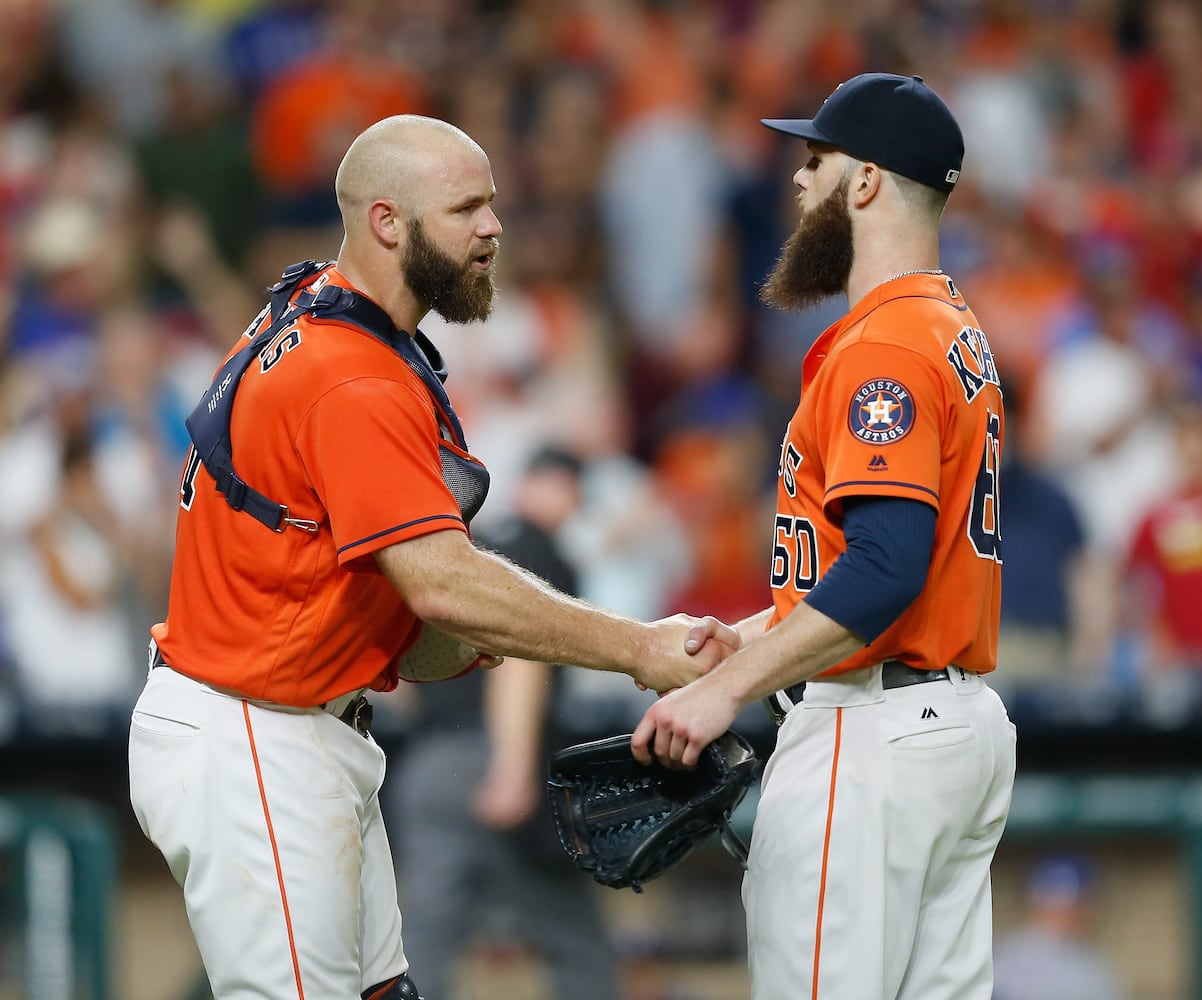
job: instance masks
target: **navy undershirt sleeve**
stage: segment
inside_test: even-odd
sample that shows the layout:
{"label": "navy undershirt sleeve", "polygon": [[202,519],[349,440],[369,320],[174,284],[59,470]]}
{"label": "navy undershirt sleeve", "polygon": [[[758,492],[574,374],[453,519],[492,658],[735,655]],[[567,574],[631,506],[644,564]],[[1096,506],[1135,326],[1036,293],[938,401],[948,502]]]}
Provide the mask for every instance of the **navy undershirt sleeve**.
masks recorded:
{"label": "navy undershirt sleeve", "polygon": [[892,497],[858,497],[845,500],[843,529],[847,547],[804,600],[869,644],[890,627],[919,594],[925,582],[934,540],[936,509],[920,501]]}

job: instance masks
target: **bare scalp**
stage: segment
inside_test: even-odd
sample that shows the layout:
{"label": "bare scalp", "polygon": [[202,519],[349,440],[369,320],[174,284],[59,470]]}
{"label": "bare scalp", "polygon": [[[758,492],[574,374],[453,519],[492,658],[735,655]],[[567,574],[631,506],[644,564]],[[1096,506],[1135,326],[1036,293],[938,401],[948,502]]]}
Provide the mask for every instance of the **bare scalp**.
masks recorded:
{"label": "bare scalp", "polygon": [[335,194],[348,232],[365,222],[364,209],[379,199],[393,200],[409,218],[420,214],[434,183],[445,178],[448,165],[465,154],[483,157],[484,153],[480,146],[458,127],[441,120],[412,114],[392,116],[373,124],[353,141],[339,166],[335,180]]}

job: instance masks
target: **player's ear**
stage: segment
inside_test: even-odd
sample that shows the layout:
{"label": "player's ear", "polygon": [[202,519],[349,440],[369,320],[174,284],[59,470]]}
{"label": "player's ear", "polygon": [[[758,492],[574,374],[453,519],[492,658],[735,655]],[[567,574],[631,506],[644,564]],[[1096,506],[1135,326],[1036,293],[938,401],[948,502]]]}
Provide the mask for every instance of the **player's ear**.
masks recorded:
{"label": "player's ear", "polygon": [[369,206],[368,213],[369,224],[375,238],[388,249],[394,249],[405,237],[406,227],[396,203],[387,199],[378,199]]}
{"label": "player's ear", "polygon": [[851,208],[863,208],[873,200],[879,192],[883,179],[883,172],[879,166],[869,161],[864,161],[857,164],[854,170],[849,188],[849,196],[851,200]]}

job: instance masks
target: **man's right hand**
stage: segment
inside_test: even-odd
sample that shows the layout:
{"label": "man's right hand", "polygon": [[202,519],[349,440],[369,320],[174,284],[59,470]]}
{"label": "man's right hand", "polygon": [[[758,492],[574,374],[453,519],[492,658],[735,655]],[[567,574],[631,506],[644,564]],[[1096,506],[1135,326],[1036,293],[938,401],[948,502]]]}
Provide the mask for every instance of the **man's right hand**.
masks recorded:
{"label": "man's right hand", "polygon": [[632,676],[641,690],[652,689],[661,694],[687,684],[710,671],[720,662],[739,648],[741,641],[739,633],[732,627],[711,616],[697,618],[682,613],[654,622],[649,626],[660,635],[659,645],[663,655],[653,662],[642,664]]}

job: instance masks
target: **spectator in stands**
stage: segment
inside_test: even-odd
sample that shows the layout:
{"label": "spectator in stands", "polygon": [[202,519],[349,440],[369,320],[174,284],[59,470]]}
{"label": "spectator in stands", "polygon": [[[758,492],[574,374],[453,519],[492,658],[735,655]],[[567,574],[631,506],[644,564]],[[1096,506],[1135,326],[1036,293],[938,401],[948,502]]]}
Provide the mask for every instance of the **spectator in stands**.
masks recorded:
{"label": "spectator in stands", "polygon": [[615,122],[607,144],[598,189],[600,220],[606,243],[608,278],[616,310],[630,338],[629,371],[635,406],[654,406],[665,389],[654,378],[663,359],[688,350],[693,316],[703,307],[718,262],[723,216],[731,185],[730,166],[707,117],[706,73],[717,21],[696,5],[621,1],[594,7],[603,66],[613,82],[612,110]]}
{"label": "spectator in stands", "polygon": [[1119,602],[1126,624],[1138,639],[1147,707],[1158,718],[1180,719],[1198,711],[1202,682],[1202,539],[1202,401],[1191,399],[1180,402],[1172,412],[1178,483],[1155,501],[1137,524],[1124,569],[1125,588]]}
{"label": "spectator in stands", "polygon": [[1037,376],[1029,410],[1029,427],[1037,458],[1058,478],[1074,500],[1084,520],[1089,545],[1101,554],[1118,559],[1129,543],[1131,531],[1144,506],[1167,487],[1173,471],[1172,441],[1161,404],[1180,376],[1184,351],[1184,334],[1180,324],[1165,308],[1147,298],[1137,280],[1130,248],[1119,241],[1092,245],[1080,262],[1087,280],[1080,308],[1068,317],[1058,333],[1057,344]]}
{"label": "spectator in stands", "polygon": [[261,232],[266,216],[264,192],[251,160],[242,108],[234,101],[233,86],[215,87],[183,74],[172,76],[164,89],[169,111],[163,126],[141,140],[136,148],[143,190],[152,214],[183,205],[200,216],[222,262],[229,267],[242,267],[247,263],[254,239]]}
{"label": "spectator in stands", "polygon": [[[584,459],[582,506],[563,528],[562,541],[569,558],[579,569],[581,597],[634,618],[649,613],[653,618],[667,613],[669,597],[690,578],[696,561],[686,528],[651,469],[632,453],[632,422],[636,419],[620,389],[608,383],[596,384],[579,393],[563,427],[568,443]],[[655,696],[650,692],[640,692],[615,674],[592,671],[571,671],[565,679],[565,699],[576,717],[593,726],[615,731],[634,726]]]}
{"label": "spectator in stands", "polygon": [[285,67],[263,84],[251,111],[249,136],[253,159],[270,205],[271,223],[282,226],[330,226],[338,217],[331,184],[340,157],[351,139],[371,123],[394,114],[431,112],[429,95],[422,77],[398,53],[400,37],[392,5],[369,0],[326,5],[319,46],[297,62]]}
{"label": "spectator in stands", "polygon": [[242,4],[243,10],[228,25],[221,40],[224,63],[239,96],[252,103],[262,88],[283,71],[307,57],[322,44],[323,26],[321,15],[323,0],[249,0]]}
{"label": "spectator in stands", "polygon": [[[489,929],[533,948],[550,972],[551,996],[584,1000],[609,1000],[620,995],[609,938],[591,888],[559,848],[546,802],[544,779],[546,754],[568,743],[559,718],[559,667],[509,658],[501,670],[475,672],[447,683],[419,685],[404,692],[416,705],[414,725],[400,757],[390,799],[395,803],[389,822],[400,848],[399,889],[410,918],[405,929],[406,950],[428,996],[449,999],[463,994],[456,986],[456,964]],[[536,450],[516,488],[512,516],[480,539],[484,545],[504,554],[565,592],[577,592],[576,574],[559,549],[557,534],[580,503],[582,462],[574,453],[549,445]]]}
{"label": "spectator in stands", "polygon": [[1199,129],[1199,101],[1202,97],[1202,11],[1190,0],[1151,0],[1143,5],[1138,23],[1143,44],[1128,57],[1125,68],[1125,98],[1126,126],[1133,157],[1137,165],[1151,171],[1179,171],[1195,164],[1202,149],[1202,133]]}
{"label": "spectator in stands", "polygon": [[1109,589],[1098,584],[1106,578],[1086,544],[1085,531],[1075,503],[1057,481],[1031,460],[1028,436],[1025,386],[1022,380],[1001,373],[1006,402],[1006,439],[1000,475],[1003,510],[1003,579],[998,661],[1001,666],[997,681],[1015,718],[1050,709],[1061,712],[1072,707],[1071,687],[1097,680],[1109,656],[1113,602]]}
{"label": "spectator in stands", "polygon": [[1030,873],[1026,888],[1024,917],[1018,929],[997,943],[994,959],[994,1000],[1124,1000],[1127,994],[1117,974],[1098,945],[1090,937],[1095,872],[1088,861],[1078,856],[1060,855],[1043,858]]}
{"label": "spectator in stands", "polygon": [[115,133],[127,139],[149,135],[168,125],[170,80],[187,74],[200,86],[219,88],[223,85],[220,56],[214,31],[183,4],[156,2],[152,0],[90,0],[86,2],[55,4],[59,25],[58,40],[63,47],[70,77],[83,93],[88,93]]}
{"label": "spectator in stands", "polygon": [[97,263],[106,233],[106,219],[92,204],[82,198],[53,198],[40,202],[27,218],[21,243],[7,345],[14,355],[27,357],[41,365],[53,367],[70,361],[88,367],[99,312],[113,297],[124,276],[119,273],[127,256],[119,253]]}
{"label": "spectator in stands", "polygon": [[5,608],[7,638],[16,673],[16,693],[34,729],[109,733],[112,723],[131,708],[141,675],[130,625],[123,612],[122,590],[126,583],[126,539],[103,496],[97,476],[93,445],[86,427],[70,428],[62,442],[60,491],[52,504],[6,547],[0,565],[0,600]]}

